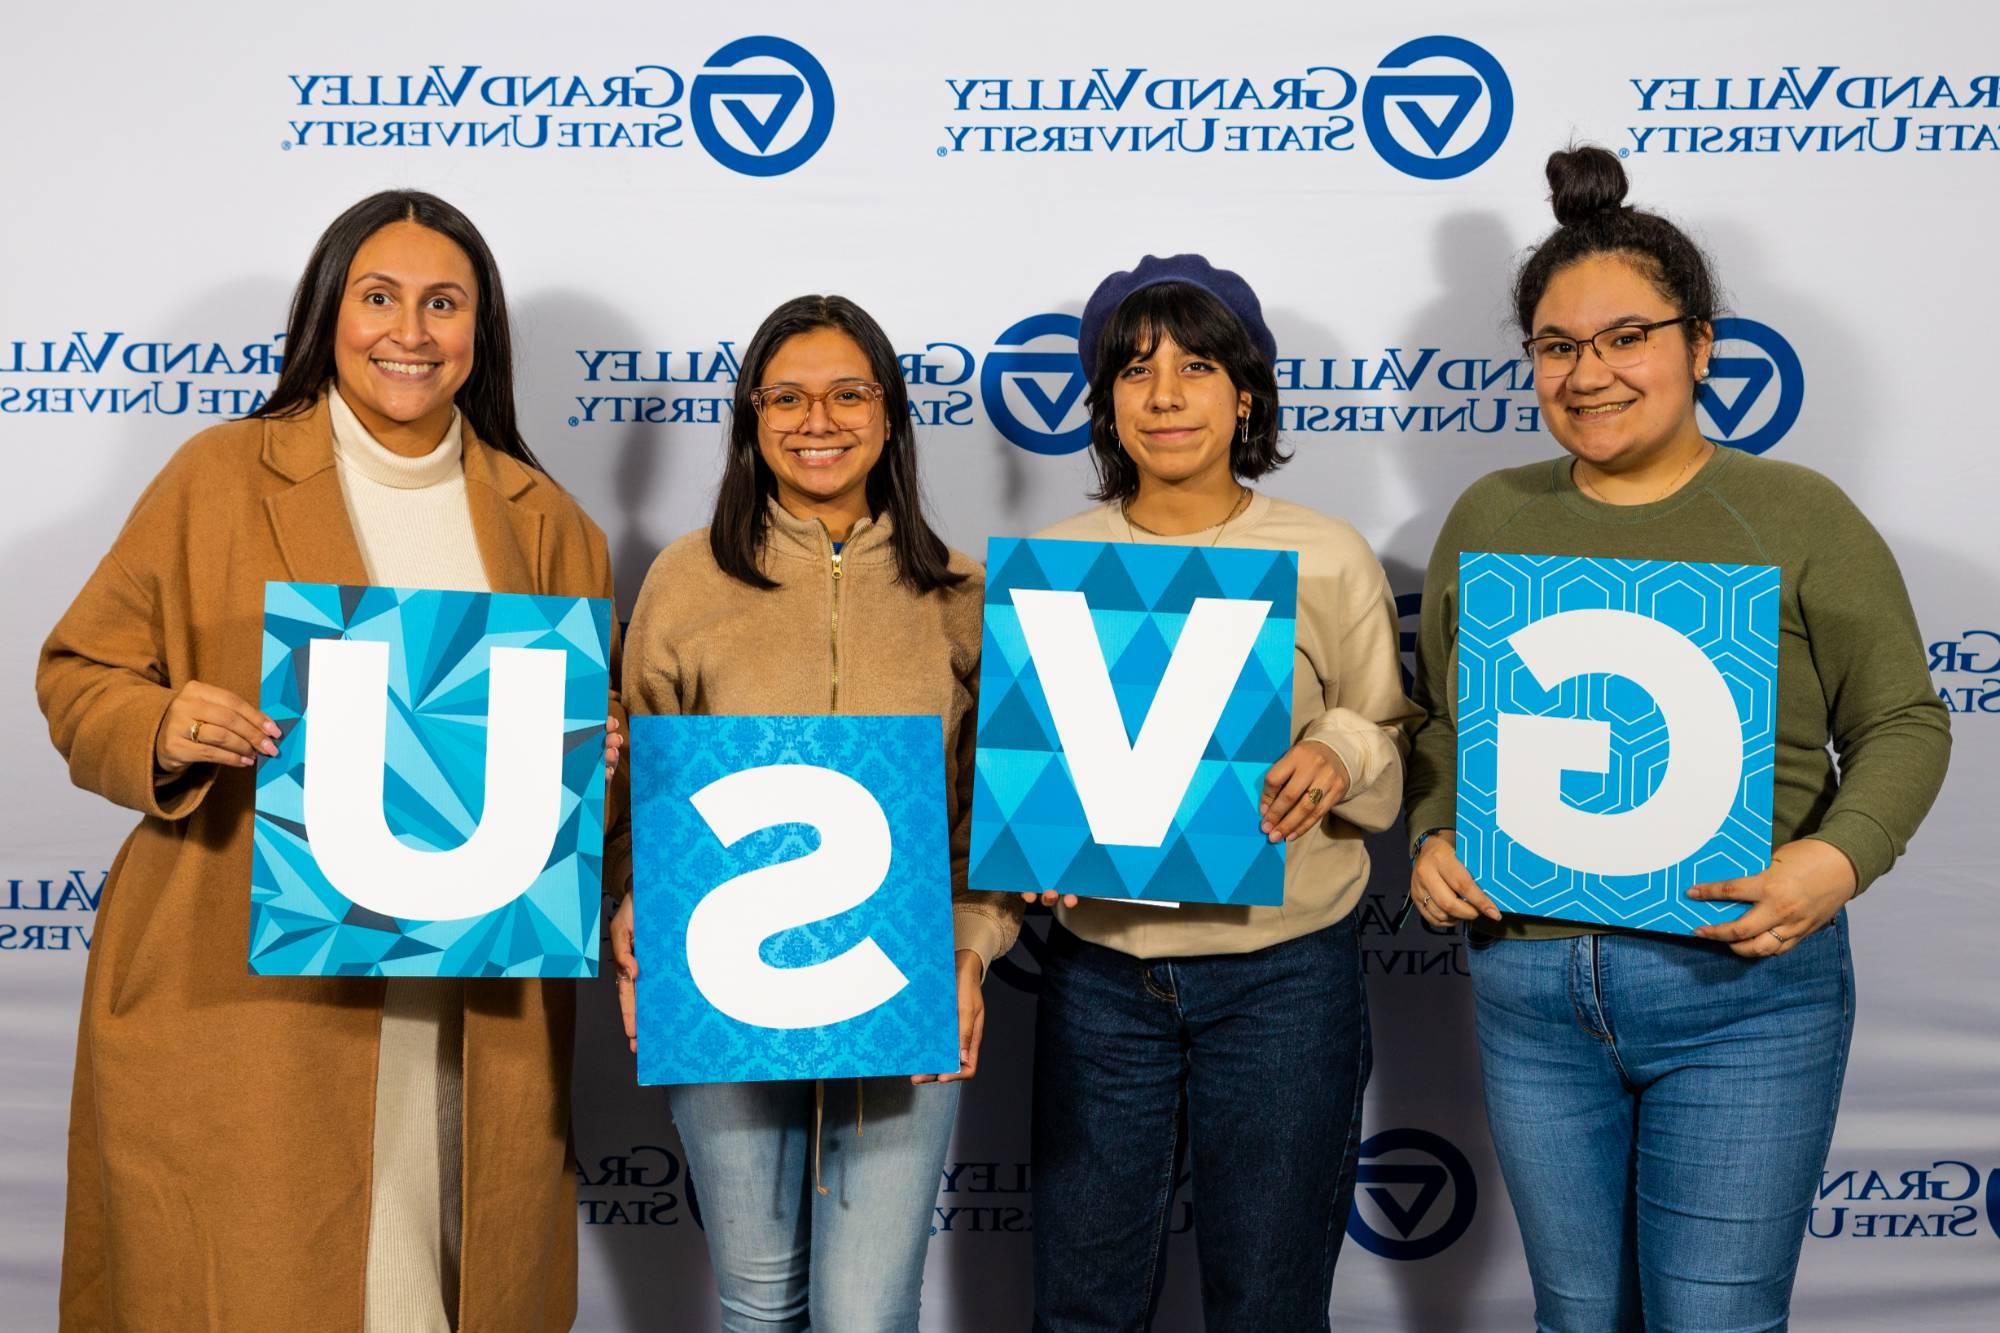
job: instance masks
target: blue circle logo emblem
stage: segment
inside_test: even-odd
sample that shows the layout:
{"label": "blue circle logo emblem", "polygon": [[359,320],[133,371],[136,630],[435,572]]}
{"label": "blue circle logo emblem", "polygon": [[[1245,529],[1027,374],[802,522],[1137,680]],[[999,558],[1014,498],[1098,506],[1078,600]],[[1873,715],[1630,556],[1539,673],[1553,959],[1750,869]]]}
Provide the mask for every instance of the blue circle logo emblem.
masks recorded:
{"label": "blue circle logo emblem", "polygon": [[1000,434],[1014,445],[1038,454],[1061,455],[1077,452],[1089,445],[1089,423],[1084,401],[1088,385],[1076,348],[1081,319],[1072,315],[1048,313],[1028,317],[1003,331],[981,369],[980,387],[986,414]]}
{"label": "blue circle logo emblem", "polygon": [[[1495,155],[1510,129],[1513,111],[1512,86],[1499,62],[1483,48],[1463,38],[1435,35],[1412,40],[1393,49],[1366,83],[1363,100],[1363,121],[1368,138],[1387,163],[1410,176],[1431,180],[1453,179],[1469,173]],[[1485,94],[1487,122],[1471,143],[1455,152],[1448,151]],[[1433,69],[1420,72],[1403,72],[1426,60],[1452,61],[1464,68],[1459,71]],[[1406,143],[1392,127],[1407,124],[1420,148]],[[1391,122],[1391,108],[1399,118]]]}
{"label": "blue circle logo emblem", "polygon": [[[767,177],[786,174],[808,161],[828,139],[834,114],[834,94],[824,67],[796,43],[770,36],[751,36],[732,41],[716,52],[692,82],[689,112],[697,137],[705,150],[725,167],[746,175]],[[810,103],[804,130],[792,136],[785,133],[803,99]],[[737,70],[733,67],[759,60],[780,62],[786,69]],[[740,133],[743,144],[725,134],[717,119],[719,110]]]}
{"label": "blue circle logo emblem", "polygon": [[1986,1194],[1986,1201],[1989,1224],[1996,1237],[2000,1237],[2000,1169],[1995,1169],[1988,1172]]}
{"label": "blue circle logo emblem", "polygon": [[[1477,1178],[1469,1161],[1455,1146],[1440,1136],[1414,1127],[1381,1131],[1360,1144],[1355,1205],[1349,1215],[1347,1235],[1370,1252],[1390,1260],[1411,1261],[1434,1257],[1459,1239],[1468,1230],[1477,1206]],[[1379,1228],[1372,1219],[1378,1217],[1387,1229]]]}
{"label": "blue circle logo emblem", "polygon": [[1711,440],[1749,453],[1762,454],[1778,443],[1796,422],[1804,397],[1803,369],[1798,355],[1786,339],[1768,325],[1744,318],[1724,317],[1714,321],[1715,344],[1709,362],[1709,378],[1697,388],[1698,409]]}

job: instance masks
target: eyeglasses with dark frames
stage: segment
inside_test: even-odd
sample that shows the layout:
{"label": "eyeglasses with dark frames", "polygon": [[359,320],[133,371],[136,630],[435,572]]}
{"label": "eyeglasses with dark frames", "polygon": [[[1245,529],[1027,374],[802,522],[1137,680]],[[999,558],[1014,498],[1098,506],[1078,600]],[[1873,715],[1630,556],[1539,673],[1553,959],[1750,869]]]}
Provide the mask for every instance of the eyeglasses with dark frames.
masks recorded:
{"label": "eyeglasses with dark frames", "polygon": [[1537,374],[1557,378],[1572,372],[1580,361],[1584,347],[1589,347],[1607,367],[1615,369],[1629,368],[1644,360],[1649,351],[1649,335],[1656,330],[1695,322],[1695,317],[1683,315],[1643,324],[1620,324],[1581,339],[1559,334],[1544,335],[1524,340],[1522,346]]}

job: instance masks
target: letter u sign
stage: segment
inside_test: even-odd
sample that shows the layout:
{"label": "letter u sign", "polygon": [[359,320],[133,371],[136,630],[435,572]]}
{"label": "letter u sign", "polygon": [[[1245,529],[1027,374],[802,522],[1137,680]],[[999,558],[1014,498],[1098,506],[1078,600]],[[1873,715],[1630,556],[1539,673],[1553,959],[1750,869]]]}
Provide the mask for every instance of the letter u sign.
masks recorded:
{"label": "letter u sign", "polygon": [[942,728],[937,717],[639,717],[633,719],[634,851],[640,1083],[675,1083],[953,1072],[958,1066]]}
{"label": "letter u sign", "polygon": [[259,769],[251,947],[252,970],[276,974],[594,976],[603,828],[602,744],[608,693],[608,603],[600,600],[273,583],[267,587],[262,707],[286,730],[279,756]]}
{"label": "letter u sign", "polygon": [[1741,904],[1690,902],[1683,891],[1694,884],[1753,873],[1769,865],[1780,571],[1774,567],[1465,553],[1460,565],[1458,641],[1458,849],[1468,871],[1503,911],[1680,933],[1741,914]]}

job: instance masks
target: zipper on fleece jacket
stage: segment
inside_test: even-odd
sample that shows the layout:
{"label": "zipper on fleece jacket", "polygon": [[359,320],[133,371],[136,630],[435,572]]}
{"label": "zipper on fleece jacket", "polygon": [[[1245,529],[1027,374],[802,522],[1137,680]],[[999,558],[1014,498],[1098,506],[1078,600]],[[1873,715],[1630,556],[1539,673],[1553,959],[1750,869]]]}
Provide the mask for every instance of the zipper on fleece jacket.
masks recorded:
{"label": "zipper on fleece jacket", "polygon": [[831,606],[829,640],[831,670],[829,712],[837,711],[839,687],[839,661],[838,648],[842,554],[835,550],[831,555]]}

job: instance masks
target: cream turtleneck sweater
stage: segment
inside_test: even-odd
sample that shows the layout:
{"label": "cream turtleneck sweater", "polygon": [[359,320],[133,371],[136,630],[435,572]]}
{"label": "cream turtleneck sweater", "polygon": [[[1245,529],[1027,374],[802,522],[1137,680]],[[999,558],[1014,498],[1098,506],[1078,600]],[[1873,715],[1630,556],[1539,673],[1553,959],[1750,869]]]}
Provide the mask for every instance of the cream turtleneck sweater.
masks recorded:
{"label": "cream turtleneck sweater", "polygon": [[[445,1333],[456,1324],[461,1212],[462,1101],[462,986],[446,979],[390,979],[386,987],[377,1072],[373,1177],[365,1301],[367,1333]],[[489,592],[467,502],[457,413],[436,448],[418,458],[394,454],[373,438],[336,390],[328,391],[338,475],[370,584]]]}

